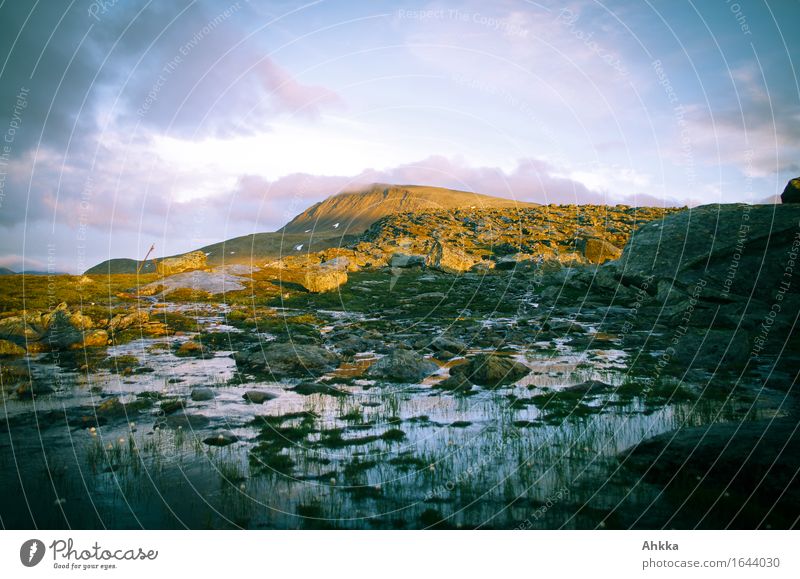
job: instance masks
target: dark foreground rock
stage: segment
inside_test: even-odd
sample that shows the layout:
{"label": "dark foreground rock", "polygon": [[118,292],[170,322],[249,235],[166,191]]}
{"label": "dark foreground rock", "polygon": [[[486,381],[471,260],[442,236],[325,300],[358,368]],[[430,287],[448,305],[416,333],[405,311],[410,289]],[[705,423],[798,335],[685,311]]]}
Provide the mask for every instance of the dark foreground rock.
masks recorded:
{"label": "dark foreground rock", "polygon": [[662,485],[679,506],[676,515],[685,519],[694,509],[699,525],[706,527],[756,528],[763,525],[768,516],[774,526],[790,526],[796,523],[800,514],[800,479],[798,475],[797,458],[800,454],[800,431],[796,418],[721,423],[669,432],[647,440],[622,453],[620,459],[624,466],[639,473],[647,480]]}

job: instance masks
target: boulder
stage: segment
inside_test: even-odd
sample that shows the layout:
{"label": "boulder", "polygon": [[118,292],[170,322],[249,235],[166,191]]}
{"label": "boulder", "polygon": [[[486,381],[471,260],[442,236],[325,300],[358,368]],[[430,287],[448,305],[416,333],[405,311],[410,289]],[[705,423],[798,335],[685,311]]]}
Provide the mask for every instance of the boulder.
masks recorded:
{"label": "boulder", "polygon": [[468,253],[464,251],[457,249],[447,244],[440,243],[438,240],[434,242],[433,247],[426,259],[426,265],[431,268],[448,273],[462,273],[470,270],[475,266],[483,261],[482,256]]}
{"label": "boulder", "polygon": [[367,376],[396,382],[415,383],[420,381],[437,370],[438,366],[434,362],[425,359],[414,351],[396,349],[370,366],[367,372]]}
{"label": "boulder", "polygon": [[112,333],[119,332],[134,327],[138,327],[149,322],[149,315],[147,311],[142,310],[138,310],[131,313],[125,314],[117,314],[112,317],[108,324],[108,331]]}
{"label": "boulder", "polygon": [[205,268],[207,264],[206,256],[204,252],[200,251],[195,251],[189,253],[174,257],[162,259],[156,265],[157,273],[164,276]]}
{"label": "boulder", "polygon": [[181,413],[159,418],[154,425],[154,429],[168,428],[178,430],[193,430],[206,427],[210,423],[210,419],[205,416],[197,414],[187,414],[181,411]]}
{"label": "boulder", "polygon": [[339,259],[335,259],[316,266],[312,266],[306,269],[302,278],[301,285],[308,291],[312,293],[323,293],[337,289],[348,281],[348,277],[345,259],[344,266]]}
{"label": "boulder", "polygon": [[335,348],[344,356],[352,356],[356,354],[371,351],[377,351],[382,349],[384,345],[382,341],[361,336],[338,337],[331,341]]}
{"label": "boulder", "polygon": [[684,370],[688,368],[701,369],[713,372],[721,370],[741,369],[750,360],[751,348],[749,337],[745,331],[711,328],[689,328],[687,332],[672,343],[672,350],[668,351],[668,360],[671,366]]}
{"label": "boulder", "polygon": [[82,332],[72,326],[67,312],[63,310],[58,310],[52,316],[43,340],[51,350],[64,350],[76,346],[80,346],[83,342],[83,336]]}
{"label": "boulder", "polygon": [[793,204],[800,203],[800,177],[789,180],[781,196],[781,200],[783,204]]}
{"label": "boulder", "polygon": [[622,250],[615,246],[600,238],[591,237],[582,240],[580,247],[583,255],[589,263],[596,264],[600,264],[617,259],[621,256]]}
{"label": "boulder", "polygon": [[[667,509],[663,522],[654,522],[658,526],[675,524],[672,517],[677,508],[696,513],[697,520],[686,523],[695,528],[711,517],[711,521],[722,521],[727,527],[752,529],[764,525],[765,512],[785,521],[786,528],[793,527],[800,516],[800,482],[797,476],[797,458],[800,454],[800,430],[795,417],[754,420],[739,420],[685,428],[665,433],[646,440],[620,454],[618,459],[627,468],[651,482],[665,485],[679,507]],[[694,501],[695,507],[683,509],[687,495]]]}
{"label": "boulder", "polygon": [[455,392],[469,392],[473,387],[472,382],[463,374],[455,374],[433,385],[434,388]]}
{"label": "boulder", "polygon": [[495,386],[514,383],[528,374],[530,369],[509,357],[496,354],[478,354],[465,363],[452,367],[450,371],[451,376],[463,376],[472,383],[484,386]]}
{"label": "boulder", "polygon": [[321,347],[312,345],[292,343],[276,343],[265,345],[262,350],[260,346],[235,353],[234,358],[239,368],[270,374],[276,376],[291,376],[320,375],[336,368],[339,362],[338,356]]}
{"label": "boulder", "polygon": [[316,382],[304,382],[291,389],[298,394],[306,396],[316,394],[324,394],[337,397],[347,396],[349,393],[333,386],[327,384]]}
{"label": "boulder", "polygon": [[464,352],[467,350],[467,345],[460,341],[443,336],[438,336],[430,342],[429,346],[437,355],[441,359],[448,359]]}

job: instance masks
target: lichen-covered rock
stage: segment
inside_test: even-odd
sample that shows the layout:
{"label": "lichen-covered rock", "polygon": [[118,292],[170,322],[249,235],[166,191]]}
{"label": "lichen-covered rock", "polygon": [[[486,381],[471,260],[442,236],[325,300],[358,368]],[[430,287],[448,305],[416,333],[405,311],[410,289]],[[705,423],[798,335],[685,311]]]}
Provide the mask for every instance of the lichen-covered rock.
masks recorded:
{"label": "lichen-covered rock", "polygon": [[206,254],[201,251],[194,251],[189,253],[174,257],[162,259],[156,265],[157,271],[160,275],[165,276],[205,268],[207,264]]}
{"label": "lichen-covered rock", "polygon": [[13,342],[4,339],[0,339],[0,356],[21,356],[26,353],[25,349]]}
{"label": "lichen-covered rock", "polygon": [[622,255],[622,250],[602,239],[593,237],[584,239],[582,244],[583,255],[589,263],[596,264],[601,264],[618,258]]}
{"label": "lichen-covered rock", "polygon": [[108,345],[109,337],[108,333],[104,330],[100,329],[94,329],[84,333],[83,338],[83,347],[103,347]]}
{"label": "lichen-covered rock", "polygon": [[325,263],[321,265],[309,268],[304,273],[301,283],[305,289],[312,293],[322,293],[335,290],[348,281],[348,275],[346,269],[335,267],[326,267]]}
{"label": "lichen-covered rock", "polygon": [[112,333],[119,332],[134,327],[138,327],[149,322],[149,315],[147,311],[143,310],[138,310],[127,314],[117,314],[108,322],[108,331]]}
{"label": "lichen-covered rock", "polygon": [[476,254],[471,254],[435,240],[432,249],[426,259],[426,263],[428,267],[448,273],[462,273],[471,270],[474,266],[483,261],[483,256]]}

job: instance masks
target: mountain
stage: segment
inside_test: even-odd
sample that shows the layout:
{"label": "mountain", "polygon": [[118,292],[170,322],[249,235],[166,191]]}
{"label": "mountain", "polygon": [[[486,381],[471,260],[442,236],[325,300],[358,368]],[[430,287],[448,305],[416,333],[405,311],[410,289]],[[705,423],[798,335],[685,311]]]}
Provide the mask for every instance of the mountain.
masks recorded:
{"label": "mountain", "polygon": [[[227,240],[200,248],[206,255],[208,266],[253,262],[257,264],[287,256],[302,255],[348,244],[381,218],[399,213],[461,208],[494,208],[537,207],[532,203],[518,202],[514,200],[443,188],[412,185],[373,184],[361,189],[340,193],[315,204],[292,219],[287,225],[275,232],[256,233]],[[117,258],[102,262],[87,270],[86,274],[135,273],[141,262],[135,259]],[[151,273],[156,270],[151,260],[142,266],[142,273]]]}
{"label": "mountain", "polygon": [[17,273],[12,270],[4,267],[0,267],[0,275],[14,275]]}
{"label": "mountain", "polygon": [[336,232],[345,232],[349,234],[357,234],[362,232],[379,219],[393,214],[441,209],[470,208],[497,208],[534,207],[538,204],[517,201],[475,193],[442,188],[412,185],[393,185],[376,183],[362,189],[340,193],[315,204],[298,215],[279,231],[289,233],[309,233],[324,234]]}

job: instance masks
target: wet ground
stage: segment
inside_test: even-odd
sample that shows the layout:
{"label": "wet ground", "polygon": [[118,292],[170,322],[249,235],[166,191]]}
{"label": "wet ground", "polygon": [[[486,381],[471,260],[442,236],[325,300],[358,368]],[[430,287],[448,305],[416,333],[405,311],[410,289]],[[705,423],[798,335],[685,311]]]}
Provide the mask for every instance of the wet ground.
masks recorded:
{"label": "wet ground", "polygon": [[[403,273],[356,277],[345,294],[274,304],[269,322],[233,320],[230,308],[221,303],[142,305],[180,312],[197,320],[197,332],[137,340],[109,347],[95,364],[44,353],[25,359],[34,387],[49,385],[54,391],[26,400],[4,387],[0,426],[0,523],[7,528],[640,528],[725,526],[724,515],[681,512],[670,495],[626,467],[619,453],[646,439],[681,427],[782,416],[785,394],[743,385],[734,392],[712,395],[703,379],[634,372],[632,360],[659,355],[634,346],[636,329],[623,335],[601,331],[608,310],[545,310],[537,305],[535,285],[519,284],[461,291],[450,277]],[[367,337],[384,345],[344,355],[337,368],[317,376],[273,377],[242,372],[231,355],[238,349],[284,341],[321,344],[334,351],[344,336]],[[485,352],[501,353],[525,365],[531,372],[515,383],[456,392],[436,388],[453,366]],[[414,347],[439,368],[419,383],[393,383],[368,377],[367,369],[395,347]],[[467,350],[441,360],[419,343],[446,333],[465,342]],[[182,356],[181,345],[191,341],[205,347]]]}

